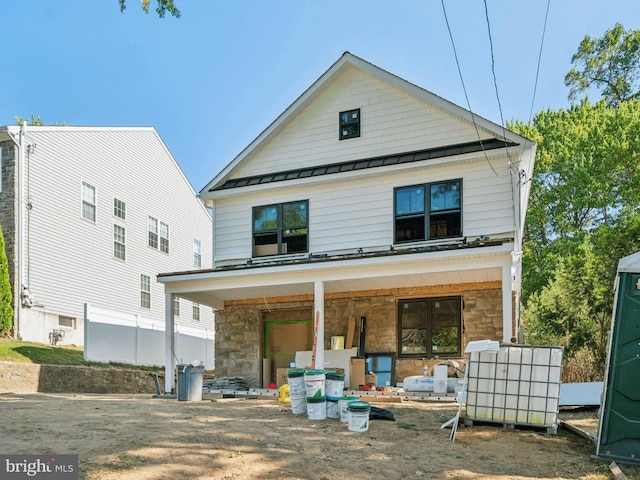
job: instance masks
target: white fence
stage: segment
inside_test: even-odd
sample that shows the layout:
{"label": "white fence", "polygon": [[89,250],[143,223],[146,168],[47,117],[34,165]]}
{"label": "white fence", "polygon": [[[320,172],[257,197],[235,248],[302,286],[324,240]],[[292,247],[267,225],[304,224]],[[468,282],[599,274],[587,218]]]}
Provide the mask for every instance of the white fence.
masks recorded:
{"label": "white fence", "polygon": [[[165,323],[133,315],[104,309],[85,304],[84,335],[84,357],[85,361],[124,363],[136,365],[161,366],[165,364]],[[199,329],[186,326],[176,325],[175,340],[175,351],[176,363],[190,363],[195,360],[203,361],[207,370],[214,370],[214,334],[213,330]]]}

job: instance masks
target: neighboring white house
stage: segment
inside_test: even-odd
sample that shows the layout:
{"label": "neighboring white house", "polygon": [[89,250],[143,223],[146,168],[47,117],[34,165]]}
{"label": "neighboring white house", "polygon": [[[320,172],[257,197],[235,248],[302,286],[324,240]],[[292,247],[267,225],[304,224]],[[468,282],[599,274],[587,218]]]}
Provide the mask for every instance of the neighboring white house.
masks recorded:
{"label": "neighboring white house", "polygon": [[[158,272],[192,270],[211,266],[211,217],[154,128],[46,126],[0,127],[1,173],[0,210],[13,287],[15,315],[14,335],[25,340],[49,344],[53,335],[62,333],[61,343],[83,345],[85,303],[92,312],[100,308],[102,318],[119,318],[122,325],[134,323],[165,331],[165,288],[155,280]],[[201,336],[202,331],[213,333],[213,310],[182,299],[175,299],[177,332],[188,330]],[[160,355],[163,360],[164,333]]]}
{"label": "neighboring white house", "polygon": [[[369,63],[347,52],[209,183],[198,195],[213,213],[214,262],[212,271],[160,274],[168,300],[177,294],[219,309],[216,313],[216,371],[221,375],[242,375],[255,385],[273,380],[276,369],[287,366],[297,351],[310,350],[317,321],[318,364],[323,366],[323,349],[329,349],[331,336],[348,336],[355,320],[361,348],[371,368],[392,385],[409,375],[421,374],[424,360],[462,356],[468,341],[489,339],[509,341],[518,336],[522,235],[536,144]],[[174,360],[166,349],[167,372],[172,372]],[[166,389],[174,388],[168,374]],[[167,325],[175,321],[168,311]]]}

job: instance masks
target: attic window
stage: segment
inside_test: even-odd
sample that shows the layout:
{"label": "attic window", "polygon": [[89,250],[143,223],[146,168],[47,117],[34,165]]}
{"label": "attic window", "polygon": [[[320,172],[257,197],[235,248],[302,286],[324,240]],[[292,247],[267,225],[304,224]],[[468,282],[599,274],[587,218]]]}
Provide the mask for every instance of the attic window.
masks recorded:
{"label": "attic window", "polygon": [[354,110],[340,112],[339,117],[339,139],[341,140],[360,137],[360,109],[356,109]]}

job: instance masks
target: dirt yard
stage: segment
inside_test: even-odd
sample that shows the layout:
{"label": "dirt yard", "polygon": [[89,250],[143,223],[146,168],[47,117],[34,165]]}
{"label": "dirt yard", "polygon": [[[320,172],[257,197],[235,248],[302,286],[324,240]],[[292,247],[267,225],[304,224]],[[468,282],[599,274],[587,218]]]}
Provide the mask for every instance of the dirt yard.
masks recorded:
{"label": "dirt yard", "polygon": [[[129,479],[177,480],[186,479],[383,479],[388,480],[416,478],[457,479],[613,479],[607,463],[590,461],[589,457],[596,449],[588,440],[560,428],[557,436],[538,431],[507,430],[495,425],[459,427],[455,443],[449,441],[450,429],[441,430],[439,425],[455,415],[456,404],[415,402],[373,404],[392,411],[397,421],[372,420],[368,432],[349,432],[346,424],[336,420],[311,421],[305,416],[292,415],[290,408],[274,399],[225,399],[190,402],[153,398],[148,395],[23,394],[0,393],[0,452],[8,454],[79,454],[81,478],[94,480]],[[597,424],[594,411],[560,414],[561,418],[595,434]],[[640,467],[620,466],[629,479],[640,479]]]}

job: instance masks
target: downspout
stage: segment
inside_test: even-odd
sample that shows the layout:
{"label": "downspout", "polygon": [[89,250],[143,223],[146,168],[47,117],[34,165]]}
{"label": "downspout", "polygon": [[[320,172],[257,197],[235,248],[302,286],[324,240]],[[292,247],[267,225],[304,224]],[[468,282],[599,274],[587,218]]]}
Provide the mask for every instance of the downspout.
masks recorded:
{"label": "downspout", "polygon": [[16,231],[17,243],[18,243],[17,260],[18,275],[16,277],[16,282],[14,295],[17,300],[16,305],[16,316],[15,335],[17,339],[22,339],[20,331],[21,327],[23,306],[22,303],[22,290],[25,284],[25,275],[24,271],[25,257],[25,242],[24,235],[25,215],[23,203],[23,197],[25,189],[25,170],[24,166],[25,148],[24,148],[27,125],[28,121],[24,121],[20,128],[18,143],[19,150],[17,172],[18,176],[17,207],[19,209],[18,216],[18,223]]}

